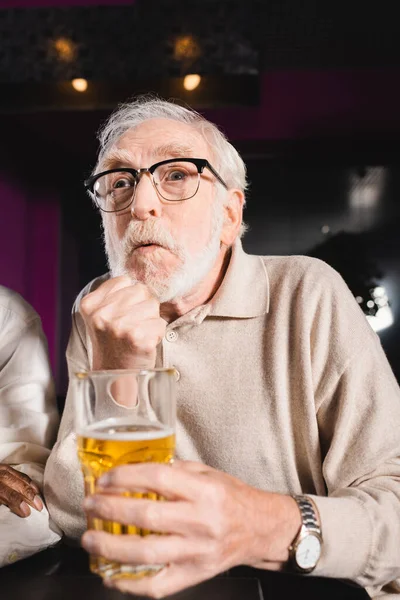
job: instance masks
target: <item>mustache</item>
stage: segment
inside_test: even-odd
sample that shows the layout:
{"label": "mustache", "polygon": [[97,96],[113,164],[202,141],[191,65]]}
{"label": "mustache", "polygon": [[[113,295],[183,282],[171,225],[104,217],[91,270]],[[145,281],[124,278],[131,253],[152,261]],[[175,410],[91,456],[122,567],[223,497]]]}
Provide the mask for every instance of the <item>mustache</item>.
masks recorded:
{"label": "mustache", "polygon": [[148,220],[143,222],[131,221],[121,242],[122,248],[125,256],[129,256],[134,250],[140,246],[147,244],[154,244],[162,247],[181,257],[183,256],[184,250],[181,245],[177,243],[171,233],[157,221]]}

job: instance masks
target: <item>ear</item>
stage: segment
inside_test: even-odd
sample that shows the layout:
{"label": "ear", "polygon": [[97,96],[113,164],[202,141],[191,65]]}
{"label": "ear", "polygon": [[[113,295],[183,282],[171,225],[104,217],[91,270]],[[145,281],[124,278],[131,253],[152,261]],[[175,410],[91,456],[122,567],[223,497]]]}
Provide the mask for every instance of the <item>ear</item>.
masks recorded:
{"label": "ear", "polygon": [[226,199],[226,203],[224,206],[224,223],[219,240],[225,245],[230,246],[233,244],[239,233],[240,226],[243,218],[243,213],[244,195],[242,191],[237,189],[230,190]]}

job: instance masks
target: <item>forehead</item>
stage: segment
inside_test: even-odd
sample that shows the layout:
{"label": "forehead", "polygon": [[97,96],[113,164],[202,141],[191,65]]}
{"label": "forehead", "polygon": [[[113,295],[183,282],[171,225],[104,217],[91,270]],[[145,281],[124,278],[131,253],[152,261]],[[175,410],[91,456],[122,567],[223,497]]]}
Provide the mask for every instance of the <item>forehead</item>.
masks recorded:
{"label": "forehead", "polygon": [[120,152],[133,158],[131,159],[140,158],[159,159],[170,158],[175,156],[205,158],[209,158],[209,146],[202,134],[191,125],[167,119],[151,119],[124,133],[117,141],[111,150],[110,155],[114,152]]}

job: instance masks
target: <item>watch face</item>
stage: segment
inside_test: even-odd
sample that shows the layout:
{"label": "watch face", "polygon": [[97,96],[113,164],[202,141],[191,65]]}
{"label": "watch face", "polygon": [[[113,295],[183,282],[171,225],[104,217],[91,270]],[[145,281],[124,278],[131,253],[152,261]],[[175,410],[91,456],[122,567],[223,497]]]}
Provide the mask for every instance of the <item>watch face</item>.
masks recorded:
{"label": "watch face", "polygon": [[312,534],[310,534],[302,540],[301,540],[296,550],[296,561],[298,565],[301,569],[311,569],[315,567],[317,563],[321,553],[321,544],[319,538]]}

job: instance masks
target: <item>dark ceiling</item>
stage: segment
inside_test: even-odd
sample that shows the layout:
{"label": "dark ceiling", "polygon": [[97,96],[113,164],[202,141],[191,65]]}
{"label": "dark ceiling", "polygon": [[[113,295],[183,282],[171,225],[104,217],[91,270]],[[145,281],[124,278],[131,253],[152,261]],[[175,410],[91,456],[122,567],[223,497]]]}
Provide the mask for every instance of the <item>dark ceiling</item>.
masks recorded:
{"label": "dark ceiling", "polygon": [[[72,7],[68,8],[0,9],[0,83],[51,82],[79,77],[107,81],[166,76],[179,76],[189,71],[204,74],[254,74],[267,69],[332,68],[394,66],[399,64],[400,42],[395,0],[332,2],[320,0],[191,0],[138,0],[130,6]],[[70,40],[72,47],[64,53],[53,44],[58,39]]]}
{"label": "dark ceiling", "polygon": [[[94,158],[96,151],[95,131],[113,106],[139,90],[161,91],[146,81],[170,83],[189,72],[199,72],[215,84],[203,88],[210,91],[205,104],[217,106],[233,102],[238,105],[257,104],[259,97],[256,82],[262,72],[280,70],[377,69],[400,66],[400,39],[395,11],[398,2],[385,0],[379,2],[352,0],[347,2],[316,0],[136,0],[132,5],[49,8],[16,8],[0,9],[0,127],[2,131],[0,155],[3,165],[12,167],[21,164],[34,175],[39,164],[45,160],[50,167],[48,176],[58,178],[55,170],[72,161],[87,165]],[[86,77],[92,85],[85,95],[67,93],[65,83],[76,77]],[[244,156],[266,156],[270,151],[263,141],[244,144],[240,149]],[[368,139],[373,152],[384,149],[393,156],[393,149]],[[321,146],[309,149],[313,159],[321,154]],[[333,148],[332,154],[343,157],[343,148]],[[371,156],[370,161],[387,162],[386,158]],[[228,87],[229,78],[236,78],[236,86]],[[303,146],[300,152],[294,149],[295,158],[305,154]],[[352,153],[358,155],[365,145],[361,139],[361,146]],[[280,156],[276,142],[271,153]],[[99,102],[100,92],[109,99]],[[78,101],[86,102],[85,106],[75,106]],[[352,149],[347,143],[344,152]],[[325,148],[331,152],[331,142]],[[78,107],[86,110],[73,112]],[[166,93],[167,97],[179,95]]]}

